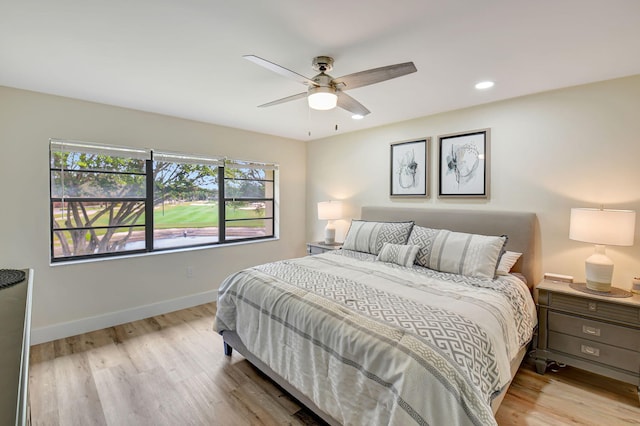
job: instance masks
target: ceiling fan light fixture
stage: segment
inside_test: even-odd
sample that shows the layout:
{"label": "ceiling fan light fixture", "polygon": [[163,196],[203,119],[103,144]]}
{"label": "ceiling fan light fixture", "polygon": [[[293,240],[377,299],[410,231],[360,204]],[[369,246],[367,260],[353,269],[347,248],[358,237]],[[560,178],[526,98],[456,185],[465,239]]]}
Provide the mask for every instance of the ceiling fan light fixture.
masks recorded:
{"label": "ceiling fan light fixture", "polygon": [[310,108],[317,110],[329,110],[335,108],[337,105],[337,96],[334,89],[330,87],[314,87],[309,89],[308,94],[308,104]]}

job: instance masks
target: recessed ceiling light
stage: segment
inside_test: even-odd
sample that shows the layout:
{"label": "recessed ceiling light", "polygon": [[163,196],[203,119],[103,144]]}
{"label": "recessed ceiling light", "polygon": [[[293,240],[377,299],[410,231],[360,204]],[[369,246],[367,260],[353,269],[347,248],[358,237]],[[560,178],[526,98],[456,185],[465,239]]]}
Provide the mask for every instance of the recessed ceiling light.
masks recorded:
{"label": "recessed ceiling light", "polygon": [[476,89],[485,89],[493,87],[495,83],[492,81],[484,81],[477,83],[475,86]]}
{"label": "recessed ceiling light", "polygon": [[356,120],[360,120],[364,118],[364,116],[359,114],[354,114],[353,116],[352,114],[352,119]]}

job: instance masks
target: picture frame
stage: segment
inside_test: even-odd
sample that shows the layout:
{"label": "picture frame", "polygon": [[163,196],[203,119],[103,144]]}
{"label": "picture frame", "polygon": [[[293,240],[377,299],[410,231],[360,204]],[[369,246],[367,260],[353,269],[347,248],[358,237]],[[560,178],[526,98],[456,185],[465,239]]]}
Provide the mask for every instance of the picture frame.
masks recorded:
{"label": "picture frame", "polygon": [[390,197],[423,197],[428,198],[430,194],[430,183],[429,179],[430,173],[429,158],[431,137],[427,137],[419,139],[392,143],[390,145]]}
{"label": "picture frame", "polygon": [[439,161],[438,198],[489,198],[490,182],[490,128],[476,130],[439,136]]}

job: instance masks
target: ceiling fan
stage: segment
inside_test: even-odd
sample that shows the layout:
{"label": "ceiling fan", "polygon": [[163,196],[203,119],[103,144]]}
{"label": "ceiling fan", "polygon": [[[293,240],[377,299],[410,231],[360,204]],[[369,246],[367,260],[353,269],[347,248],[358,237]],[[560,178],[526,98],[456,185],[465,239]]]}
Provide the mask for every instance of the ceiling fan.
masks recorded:
{"label": "ceiling fan", "polygon": [[345,91],[377,83],[409,74],[418,71],[412,61],[408,62],[376,68],[354,73],[340,77],[334,78],[326,73],[333,69],[334,59],[328,56],[319,56],[314,58],[312,62],[313,69],[320,72],[315,77],[309,78],[269,61],[254,55],[245,55],[244,58],[274,72],[308,86],[307,91],[260,105],[258,107],[267,107],[307,97],[310,108],[321,110],[328,110],[337,106],[348,111],[361,118],[370,113],[368,109],[352,97],[343,92]]}

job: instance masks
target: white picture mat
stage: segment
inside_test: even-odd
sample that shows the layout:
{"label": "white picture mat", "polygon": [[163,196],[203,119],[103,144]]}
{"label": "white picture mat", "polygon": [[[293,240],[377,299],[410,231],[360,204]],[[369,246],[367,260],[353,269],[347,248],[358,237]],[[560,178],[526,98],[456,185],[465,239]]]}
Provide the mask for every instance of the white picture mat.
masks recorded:
{"label": "white picture mat", "polygon": [[486,132],[440,138],[440,195],[475,195],[482,196],[486,195]]}
{"label": "white picture mat", "polygon": [[419,141],[398,143],[391,145],[391,196],[404,195],[427,196],[427,150],[427,140],[421,140]]}

